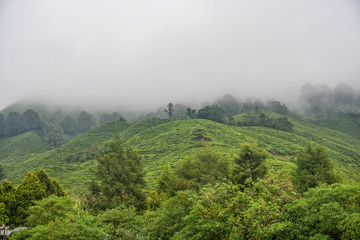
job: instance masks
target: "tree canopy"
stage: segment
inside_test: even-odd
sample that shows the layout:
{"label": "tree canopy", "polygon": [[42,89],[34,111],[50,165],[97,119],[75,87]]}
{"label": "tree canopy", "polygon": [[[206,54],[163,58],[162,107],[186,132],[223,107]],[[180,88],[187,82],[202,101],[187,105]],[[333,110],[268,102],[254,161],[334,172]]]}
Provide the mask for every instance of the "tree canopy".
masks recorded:
{"label": "tree canopy", "polygon": [[97,166],[95,171],[95,175],[100,184],[93,182],[91,188],[93,193],[101,195],[107,203],[107,207],[113,208],[119,204],[133,205],[140,209],[146,208],[146,198],[142,189],[146,184],[144,178],[145,174],[142,168],[141,158],[136,151],[129,147],[124,147],[122,142],[118,136],[116,136],[114,141],[107,141],[104,147],[98,147],[98,151],[95,155],[97,162]]}
{"label": "tree canopy", "polygon": [[295,177],[296,181],[300,190],[304,192],[311,188],[315,187],[322,183],[332,184],[332,183],[336,182],[336,178],[332,161],[326,151],[324,146],[319,145],[315,146],[309,143],[304,152],[299,155],[296,160],[297,170],[296,168]]}

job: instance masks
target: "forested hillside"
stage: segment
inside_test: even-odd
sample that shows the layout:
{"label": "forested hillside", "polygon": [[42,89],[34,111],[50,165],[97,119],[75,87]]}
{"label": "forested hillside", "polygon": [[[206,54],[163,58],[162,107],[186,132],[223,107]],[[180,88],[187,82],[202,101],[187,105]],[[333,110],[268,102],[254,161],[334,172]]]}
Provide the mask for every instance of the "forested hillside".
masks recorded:
{"label": "forested hillside", "polygon": [[[5,109],[0,116],[0,178],[4,179],[0,187],[0,222],[12,226],[26,226],[30,228],[13,233],[12,239],[37,239],[45,236],[51,239],[66,238],[79,239],[210,239],[358,239],[360,224],[359,216],[360,148],[358,108],[355,96],[345,101],[347,93],[330,94],[327,99],[334,104],[326,107],[310,99],[319,99],[318,90],[323,88],[306,86],[301,97],[302,107],[291,112],[285,104],[271,99],[265,103],[257,99],[240,101],[228,94],[210,104],[198,108],[170,103],[156,112],[141,116],[138,120],[131,123],[115,112],[92,115],[84,111],[46,111],[42,108],[29,109],[21,106]],[[348,103],[352,106],[341,111]],[[64,236],[63,229],[69,230]]]}
{"label": "forested hillside", "polygon": [[[311,141],[325,146],[329,154],[334,160],[340,172],[344,174],[360,172],[358,167],[360,152],[359,148],[360,140],[354,138],[338,131],[310,124],[296,118],[288,117],[294,127],[292,133],[267,127],[253,126],[233,126],[202,119],[169,120],[165,119],[149,119],[136,123],[114,122],[103,125],[77,137],[71,141],[58,148],[44,153],[28,155],[10,156],[1,160],[6,177],[18,183],[26,171],[42,167],[54,177],[60,180],[67,189],[80,189],[86,180],[89,180],[90,168],[94,163],[94,152],[96,152],[96,144],[101,146],[103,142],[114,137],[116,131],[127,146],[133,146],[143,158],[142,161],[147,172],[146,178],[149,183],[149,191],[154,186],[156,179],[166,161],[172,164],[191,155],[204,146],[201,137],[196,136],[200,128],[200,136],[206,136],[206,142],[213,149],[231,161],[234,153],[244,142],[255,140],[271,154],[268,163],[278,169],[284,166],[292,166],[297,154],[303,151],[307,144]],[[275,117],[280,117],[275,112],[271,114]]]}

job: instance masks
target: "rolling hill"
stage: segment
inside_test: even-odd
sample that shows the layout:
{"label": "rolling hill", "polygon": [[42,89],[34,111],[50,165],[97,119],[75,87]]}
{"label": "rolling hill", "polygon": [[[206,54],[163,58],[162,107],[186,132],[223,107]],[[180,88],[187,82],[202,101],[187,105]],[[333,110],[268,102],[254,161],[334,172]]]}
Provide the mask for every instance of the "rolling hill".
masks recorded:
{"label": "rolling hill", "polygon": [[[81,190],[85,182],[92,178],[90,168],[96,164],[92,153],[96,150],[96,144],[101,144],[105,141],[111,139],[117,131],[125,144],[134,147],[143,157],[144,168],[147,172],[148,189],[154,189],[156,178],[161,171],[165,162],[173,163],[192,154],[200,149],[202,145],[192,139],[192,133],[194,129],[200,126],[206,131],[211,140],[209,144],[215,150],[219,152],[226,158],[231,159],[237,151],[241,143],[254,140],[267,149],[272,155],[268,162],[269,166],[275,169],[294,166],[293,161],[297,154],[301,152],[310,141],[324,145],[340,171],[346,174],[352,174],[359,173],[360,155],[360,140],[338,131],[308,123],[296,117],[287,117],[294,125],[293,133],[286,132],[264,127],[241,127],[225,125],[208,120],[196,119],[177,120],[157,119],[148,119],[133,124],[115,121],[98,127],[78,136],[69,142],[55,149],[48,151],[40,147],[38,151],[28,155],[27,151],[1,155],[0,164],[4,167],[5,176],[18,184],[27,171],[41,167],[45,169],[51,176],[56,178],[69,190]],[[7,147],[0,142],[0,146]]]}

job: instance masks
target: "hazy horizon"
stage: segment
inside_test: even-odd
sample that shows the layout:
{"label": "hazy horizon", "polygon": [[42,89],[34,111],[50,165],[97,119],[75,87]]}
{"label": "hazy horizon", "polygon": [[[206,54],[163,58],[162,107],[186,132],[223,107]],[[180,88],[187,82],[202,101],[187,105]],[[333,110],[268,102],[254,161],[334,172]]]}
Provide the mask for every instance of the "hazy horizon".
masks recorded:
{"label": "hazy horizon", "polygon": [[130,1],[68,0],[58,1],[32,0],[2,0],[0,6],[0,110],[14,102],[23,99],[41,100],[49,103],[69,105],[106,106],[139,110],[152,110],[169,102],[190,104],[211,101],[227,93],[243,100],[248,97],[267,99],[272,98],[285,101],[296,98],[305,83],[326,84],[333,89],[338,83],[348,83],[359,93],[360,85],[360,2],[355,0],[302,0],[292,1],[280,0],[230,1],[198,0],[152,1],[138,0]]}

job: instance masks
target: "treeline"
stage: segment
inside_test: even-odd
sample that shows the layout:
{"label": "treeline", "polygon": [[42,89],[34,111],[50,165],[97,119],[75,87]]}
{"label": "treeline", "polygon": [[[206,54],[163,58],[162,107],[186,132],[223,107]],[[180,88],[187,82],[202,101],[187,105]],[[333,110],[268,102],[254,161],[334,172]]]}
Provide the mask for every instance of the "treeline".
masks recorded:
{"label": "treeline", "polygon": [[41,120],[39,114],[35,111],[31,109],[27,109],[22,115],[14,111],[9,113],[6,118],[5,118],[3,114],[0,113],[0,137],[10,137],[18,135],[27,131],[34,130],[40,131],[44,129],[45,125]]}
{"label": "treeline", "polygon": [[262,126],[284,131],[291,132],[293,131],[293,123],[292,123],[285,117],[272,118],[262,112],[256,111],[254,112],[249,112],[245,114],[241,120],[237,122],[237,126]]}
{"label": "treeline", "polygon": [[[274,119],[270,117],[260,110],[267,110],[284,115],[290,114],[286,105],[274,100],[268,100],[265,105],[260,99],[253,100],[248,98],[245,102],[237,100],[231,95],[224,95],[223,97],[218,99],[211,105],[206,105],[199,109],[192,109],[191,107],[181,104],[176,104],[170,103],[164,108],[160,108],[157,112],[148,114],[140,118],[142,120],[148,118],[159,118],[182,119],[206,119],[225,124],[241,126],[261,126],[268,127],[284,131],[292,132],[293,124],[288,120],[286,116]],[[235,121],[234,116],[242,113],[246,113],[245,117],[240,121]]]}
{"label": "treeline", "polygon": [[59,122],[52,119],[46,119],[46,122],[41,119],[40,114],[32,109],[29,109],[21,114],[14,111],[9,112],[5,117],[1,112],[0,115],[0,138],[12,137],[30,131],[35,131],[38,135],[42,137],[47,144],[52,147],[58,147],[65,143],[70,138],[67,136],[74,136],[80,133],[84,133],[99,125],[101,125],[115,120],[124,121],[126,120],[119,114],[114,111],[112,114],[104,113],[100,116],[98,121],[91,113],[82,111],[77,114],[72,114],[72,116],[66,115],[63,117],[59,124],[54,123]]}
{"label": "treeline", "polygon": [[64,117],[61,122],[60,125],[66,135],[74,135],[80,133],[84,133],[99,125],[102,125],[109,122],[117,120],[122,121],[126,121],[121,115],[115,112],[114,111],[111,115],[106,113],[102,114],[99,121],[97,122],[96,118],[91,114],[85,111],[81,111],[78,117],[73,118],[69,116]]}
{"label": "treeline", "polygon": [[[14,233],[11,239],[57,239],[61,238],[74,239],[157,239],[300,239],[360,239],[360,208],[357,204],[360,200],[360,189],[358,183],[342,184],[324,147],[310,144],[296,159],[297,168],[293,171],[284,169],[278,172],[270,171],[266,161],[272,156],[255,142],[243,143],[232,159],[225,159],[222,154],[216,152],[206,143],[209,139],[195,139],[204,142],[202,150],[172,165],[167,163],[158,178],[158,188],[147,193],[143,190],[146,184],[140,156],[131,147],[125,146],[118,137],[113,141],[109,141],[95,153],[97,166],[94,170],[94,180],[88,184],[88,191],[74,199],[67,196],[40,198],[26,208],[26,217],[23,222],[28,229]],[[8,225],[21,222],[11,220],[11,213],[5,211],[10,201],[4,201],[0,213],[4,213],[0,219]],[[39,176],[38,187],[31,185],[20,189],[44,189]],[[9,182],[5,181],[2,185],[2,195],[7,196],[8,189]],[[31,173],[32,179],[37,173]]]}
{"label": "treeline", "polygon": [[202,118],[202,116],[206,115],[210,112],[215,115],[218,122],[226,122],[226,120],[238,114],[244,113],[252,111],[267,110],[275,112],[280,114],[285,115],[289,114],[289,110],[286,104],[279,101],[273,100],[269,100],[264,103],[261,99],[254,99],[248,98],[245,100],[239,100],[229,94],[227,94],[222,97],[216,100],[210,104],[205,104],[202,108],[198,109],[194,109],[190,106],[178,103],[176,104],[170,103],[165,107],[160,108],[155,112],[144,115],[139,120],[150,118],[171,118],[175,119],[196,118]]}

